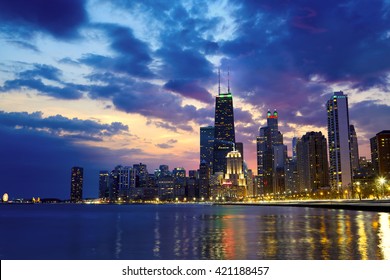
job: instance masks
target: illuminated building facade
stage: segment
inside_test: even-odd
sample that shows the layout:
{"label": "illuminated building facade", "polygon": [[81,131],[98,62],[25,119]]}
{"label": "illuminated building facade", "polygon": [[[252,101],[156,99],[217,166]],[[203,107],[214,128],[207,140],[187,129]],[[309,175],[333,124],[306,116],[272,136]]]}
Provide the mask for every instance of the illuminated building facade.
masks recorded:
{"label": "illuminated building facade", "polygon": [[71,202],[78,202],[82,201],[83,181],[83,168],[81,167],[72,167],[71,172],[71,189],[70,198]]}
{"label": "illuminated building facade", "polygon": [[371,149],[371,154],[374,170],[377,176],[384,177],[388,180],[390,179],[390,130],[385,130],[378,133],[374,137],[370,139]]}
{"label": "illuminated building facade", "polygon": [[342,91],[338,92],[335,92],[326,104],[328,117],[328,139],[329,155],[330,167],[329,165],[330,173],[330,183],[332,188],[338,191],[342,191],[344,193],[348,193],[352,186],[352,172],[350,146],[350,126],[349,121],[348,100],[347,95],[344,95]]}
{"label": "illuminated building facade", "polygon": [[246,182],[245,177],[243,171],[243,164],[242,157],[239,151],[238,151],[234,150],[228,153],[226,157],[227,167],[223,183],[224,192],[226,197],[233,198],[242,198],[246,196]]}

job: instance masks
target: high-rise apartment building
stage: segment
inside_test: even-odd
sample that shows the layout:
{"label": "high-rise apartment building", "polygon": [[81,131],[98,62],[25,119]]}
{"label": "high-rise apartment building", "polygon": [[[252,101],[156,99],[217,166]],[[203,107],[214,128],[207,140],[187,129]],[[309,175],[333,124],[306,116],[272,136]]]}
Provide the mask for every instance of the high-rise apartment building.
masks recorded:
{"label": "high-rise apartment building", "polygon": [[297,160],[298,182],[298,188],[299,192],[307,191],[310,192],[314,192],[329,187],[329,177],[327,153],[327,145],[325,137],[323,136],[321,132],[309,132],[297,141]]}
{"label": "high-rise apartment building", "polygon": [[374,137],[370,139],[371,149],[371,154],[374,170],[377,176],[384,177],[388,180],[390,179],[390,130],[385,130],[378,133]]}
{"label": "high-rise apartment building", "polygon": [[330,173],[330,183],[332,188],[341,191],[348,193],[348,192],[352,187],[352,172],[350,146],[350,126],[349,121],[348,100],[347,95],[344,95],[342,91],[338,92],[335,92],[327,102],[326,107],[327,107],[328,123],[328,139],[329,155],[330,167],[329,165]]}
{"label": "high-rise apartment building", "polygon": [[72,167],[71,172],[71,185],[70,200],[73,202],[77,202],[82,201],[83,181],[83,168],[81,167]]}

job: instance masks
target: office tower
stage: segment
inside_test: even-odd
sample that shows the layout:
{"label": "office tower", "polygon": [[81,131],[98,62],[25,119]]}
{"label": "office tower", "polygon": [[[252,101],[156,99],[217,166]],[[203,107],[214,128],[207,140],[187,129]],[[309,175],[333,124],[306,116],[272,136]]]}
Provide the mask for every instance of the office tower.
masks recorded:
{"label": "office tower", "polygon": [[226,173],[226,157],[229,152],[233,150],[233,147],[235,143],[235,131],[234,122],[233,101],[232,94],[230,91],[230,86],[228,86],[228,93],[221,93],[220,90],[216,98],[215,113],[214,138],[213,163],[213,173],[220,172]]}
{"label": "office tower", "polygon": [[292,160],[295,161],[296,159],[296,151],[297,139],[298,141],[297,137],[294,136],[292,139]]}
{"label": "office tower", "polygon": [[[282,189],[284,186],[277,186],[282,182],[281,178],[284,176],[281,170],[281,158],[284,152],[280,152],[285,149],[281,147],[274,149],[274,146],[283,145],[283,137],[281,133],[278,129],[278,114],[276,110],[272,113],[268,109],[267,116],[267,127],[261,127],[259,131],[259,135],[257,138],[257,158],[258,176],[260,188],[263,195],[274,193],[274,189]],[[275,150],[278,153],[277,158],[277,163],[275,166],[275,158],[274,154]],[[273,169],[279,164],[280,169],[277,171]]]}
{"label": "office tower", "polygon": [[134,180],[134,184],[131,185],[135,187],[137,188],[140,187],[147,187],[148,185],[148,178],[149,180],[148,172],[146,164],[138,163],[140,164],[134,164],[133,166]]}
{"label": "office tower", "polygon": [[329,165],[330,173],[330,184],[332,188],[338,191],[341,191],[348,196],[349,191],[352,186],[352,173],[351,166],[350,143],[350,131],[348,105],[347,95],[344,95],[342,91],[338,92],[335,92],[327,102],[328,128],[328,142],[330,167]]}
{"label": "office tower", "polygon": [[327,188],[329,185],[329,175],[327,153],[327,145],[325,137],[323,136],[321,132],[308,132],[297,141],[297,157],[298,183],[299,192],[316,192],[321,189]]}
{"label": "office tower", "polygon": [[187,177],[192,178],[198,178],[198,170],[189,170],[189,176]]}
{"label": "office tower", "polygon": [[129,197],[130,192],[130,188],[132,184],[133,181],[134,183],[134,175],[132,167],[128,166],[122,167],[123,166],[118,166],[118,193],[119,197],[123,200],[127,200]]}
{"label": "office tower", "polygon": [[285,166],[287,158],[287,146],[282,144],[276,144],[278,145],[273,145],[272,149],[273,157],[273,193],[276,194],[280,195],[284,193],[285,191]]}
{"label": "office tower", "polygon": [[71,202],[78,202],[82,201],[83,178],[83,168],[81,167],[72,167],[71,172],[71,189],[70,198]]}
{"label": "office tower", "polygon": [[154,173],[156,174],[154,174],[157,180],[159,177],[163,177],[169,175],[170,175],[169,166],[167,165],[160,165],[158,170],[157,168]]}
{"label": "office tower", "polygon": [[390,179],[390,130],[383,130],[370,139],[372,163],[374,168],[375,173],[377,176],[384,177],[388,180]]}
{"label": "office tower", "polygon": [[102,199],[108,199],[109,197],[109,172],[107,171],[100,171],[99,174],[99,198]]}
{"label": "office tower", "polygon": [[173,177],[178,178],[182,178],[186,177],[186,170],[182,167],[177,167],[173,169],[172,173]]}
{"label": "office tower", "polygon": [[178,168],[174,168],[172,172],[172,175],[174,179],[174,192],[175,198],[177,198],[181,199],[185,197],[186,189],[186,172],[184,168],[182,167],[176,167]]}
{"label": "office tower", "polygon": [[215,130],[213,126],[209,126],[207,127],[200,127],[200,162],[205,161],[212,169],[213,161],[214,139]]}
{"label": "office tower", "polygon": [[118,200],[119,196],[119,170],[121,167],[122,166],[118,165],[110,172],[109,179],[109,198],[110,202],[115,202]]}
{"label": "office tower", "polygon": [[174,188],[174,177],[170,175],[166,175],[168,176],[160,177],[157,181],[158,195],[159,199],[164,200],[173,200],[175,199]]}
{"label": "office tower", "polygon": [[206,161],[202,161],[200,164],[199,169],[199,181],[198,196],[201,197],[208,198],[210,195],[210,184],[211,168],[207,163]]}
{"label": "office tower", "polygon": [[350,141],[351,159],[351,163],[353,175],[359,168],[359,155],[358,144],[357,135],[355,130],[354,125],[350,125]]}
{"label": "office tower", "polygon": [[254,197],[256,194],[254,183],[254,177],[253,173],[251,169],[249,169],[247,170],[246,183],[246,190],[247,197]]}
{"label": "office tower", "polygon": [[291,157],[287,157],[286,161],[285,172],[285,185],[286,193],[289,194],[293,194],[298,191],[297,183],[298,179],[297,162],[296,158],[294,159]]}

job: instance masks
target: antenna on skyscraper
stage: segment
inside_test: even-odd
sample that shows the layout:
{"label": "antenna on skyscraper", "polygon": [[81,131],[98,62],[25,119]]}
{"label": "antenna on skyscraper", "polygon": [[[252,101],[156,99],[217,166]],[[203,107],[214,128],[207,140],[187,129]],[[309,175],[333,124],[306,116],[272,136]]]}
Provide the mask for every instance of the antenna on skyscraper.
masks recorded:
{"label": "antenna on skyscraper", "polygon": [[230,69],[228,66],[228,93],[230,93]]}
{"label": "antenna on skyscraper", "polygon": [[220,68],[218,68],[218,79],[219,77],[218,86],[218,95],[220,95]]}

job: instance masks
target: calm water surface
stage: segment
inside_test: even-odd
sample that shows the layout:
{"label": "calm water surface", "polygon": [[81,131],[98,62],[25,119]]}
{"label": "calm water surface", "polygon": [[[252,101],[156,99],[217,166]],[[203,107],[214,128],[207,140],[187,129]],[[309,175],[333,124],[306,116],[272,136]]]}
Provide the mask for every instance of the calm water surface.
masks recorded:
{"label": "calm water surface", "polygon": [[266,206],[257,207],[243,206],[177,205],[76,205],[54,204],[52,205],[0,205],[0,259],[279,259],[283,260],[290,259],[390,259],[390,214],[384,213],[308,208]]}

